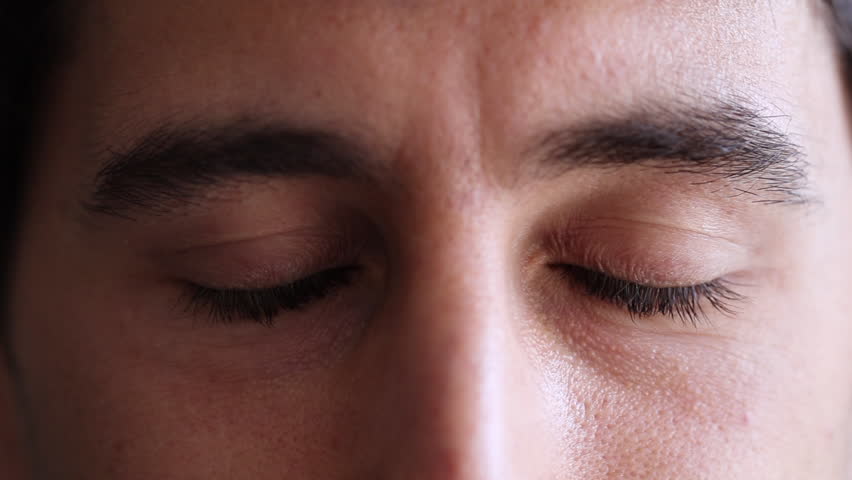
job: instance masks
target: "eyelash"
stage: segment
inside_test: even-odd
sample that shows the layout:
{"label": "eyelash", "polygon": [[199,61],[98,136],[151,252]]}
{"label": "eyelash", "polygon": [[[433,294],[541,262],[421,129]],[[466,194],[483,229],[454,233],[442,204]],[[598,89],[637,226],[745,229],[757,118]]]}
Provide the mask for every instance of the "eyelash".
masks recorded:
{"label": "eyelash", "polygon": [[708,304],[715,310],[727,315],[732,316],[736,314],[733,304],[745,300],[742,296],[729,288],[728,283],[720,279],[697,285],[672,287],[652,287],[620,279],[595,271],[572,265],[552,265],[558,269],[566,280],[572,281],[584,288],[589,295],[628,311],[634,319],[662,315],[678,319],[684,323],[696,326],[707,321],[707,314],[703,305]]}
{"label": "eyelash", "polygon": [[[702,306],[705,302],[716,310],[728,315],[735,315],[732,304],[743,300],[742,296],[730,289],[725,281],[717,280],[698,285],[677,287],[651,287],[613,277],[603,273],[572,265],[560,264],[551,266],[559,271],[564,279],[579,285],[591,296],[626,310],[633,318],[644,318],[656,315],[665,315],[696,327],[708,318]],[[192,284],[188,300],[190,310],[197,313],[203,311],[215,321],[228,324],[248,320],[268,326],[272,326],[276,317],[283,311],[298,311],[326,298],[336,290],[349,286],[360,269],[354,266],[345,266],[326,270],[285,285],[262,289],[217,289]]]}
{"label": "eyelash", "polygon": [[217,289],[196,285],[191,286],[188,302],[190,310],[197,313],[202,311],[208,314],[215,321],[228,324],[249,320],[268,326],[272,326],[276,317],[283,311],[300,311],[314,303],[326,298],[337,290],[349,286],[360,269],[354,266],[345,266],[326,270],[285,285],[262,289]]}

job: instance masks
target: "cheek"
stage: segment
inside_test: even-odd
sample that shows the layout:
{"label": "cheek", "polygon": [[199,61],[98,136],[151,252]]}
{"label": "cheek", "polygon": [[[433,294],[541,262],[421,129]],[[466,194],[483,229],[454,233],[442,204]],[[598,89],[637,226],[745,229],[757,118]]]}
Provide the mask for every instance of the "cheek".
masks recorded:
{"label": "cheek", "polygon": [[[105,477],[160,478],[181,471],[211,479],[225,468],[240,468],[247,478],[261,478],[262,472],[297,472],[307,478],[327,476],[329,470],[351,465],[347,447],[362,426],[347,400],[371,397],[344,379],[344,372],[331,369],[290,370],[268,369],[273,375],[259,375],[265,362],[281,366],[276,356],[258,361],[258,350],[241,350],[252,362],[239,361],[227,348],[205,347],[205,360],[175,361],[174,353],[188,346],[160,341],[149,329],[129,329],[136,309],[109,293],[108,285],[37,275],[38,282],[22,286],[15,318],[23,319],[17,331],[18,349],[34,414],[38,447],[57,469],[68,471],[101,471]],[[547,384],[549,410],[560,425],[562,452],[567,471],[606,472],[628,478],[691,478],[715,471],[717,478],[749,478],[748,472],[789,469],[820,453],[828,426],[837,422],[838,398],[831,379],[848,373],[839,358],[848,342],[830,328],[844,316],[834,307],[809,308],[802,297],[817,294],[801,285],[785,285],[801,294],[795,298],[774,292],[765,297],[783,298],[772,308],[744,321],[756,325],[749,341],[690,335],[641,333],[630,325],[608,328],[580,322],[530,353]],[[253,365],[249,371],[231,368],[236,363]],[[46,288],[52,292],[46,299],[37,297]]]}
{"label": "cheek", "polygon": [[[238,378],[211,367],[169,369],[156,362],[141,361],[130,350],[124,354],[113,353],[107,362],[102,352],[88,352],[86,357],[40,360],[38,367],[26,373],[33,414],[37,453],[41,457],[51,459],[51,468],[64,479],[70,471],[88,478],[216,478],[228,469],[240,470],[237,478],[276,478],[308,474],[323,478],[329,474],[328,470],[347,463],[335,445],[352,443],[339,440],[348,431],[345,398],[338,386],[344,384],[330,372],[317,370],[308,375],[279,375],[277,379]],[[329,462],[316,462],[319,457]]]}
{"label": "cheek", "polygon": [[[285,368],[280,355],[265,354],[272,347],[256,348],[174,341],[174,330],[139,326],[138,309],[111,292],[109,285],[34,275],[42,281],[38,289],[21,279],[15,344],[22,371],[37,457],[51,459],[40,466],[58,478],[214,478],[227,468],[239,469],[244,478],[264,478],[262,473],[305,472],[345,465],[342,461],[311,463],[311,459],[332,458],[343,453],[334,451],[335,439],[348,431],[340,379],[331,370],[317,367],[309,369]],[[45,291],[52,292],[43,298],[35,298]],[[183,340],[190,338],[187,332],[181,332]]]}
{"label": "cheek", "polygon": [[111,445],[114,450],[109,459],[110,467],[128,475],[146,472],[141,478],[163,478],[183,471],[202,478],[214,478],[228,468],[241,471],[239,478],[272,478],[307,475],[326,478],[336,467],[348,464],[345,453],[334,446],[350,442],[339,440],[343,432],[350,431],[341,412],[344,408],[328,390],[329,379],[314,375],[308,383],[284,379],[274,382],[205,382],[203,373],[191,379],[169,377],[153,371],[160,379],[153,383],[146,375],[125,379],[104,396],[110,404],[100,418],[109,419],[111,424],[102,423],[95,434],[102,436],[100,444]]}
{"label": "cheek", "polygon": [[749,472],[780,468],[771,461],[787,448],[786,429],[792,415],[800,414],[798,402],[789,400],[791,360],[770,349],[731,340],[700,338],[695,335],[657,335],[619,329],[579,327],[559,339],[561,346],[548,346],[561,354],[538,367],[547,372],[548,391],[554,392],[549,402],[562,409],[563,453],[571,467],[593,472],[605,467],[607,472],[629,478],[694,478],[713,472],[713,478],[749,478]]}

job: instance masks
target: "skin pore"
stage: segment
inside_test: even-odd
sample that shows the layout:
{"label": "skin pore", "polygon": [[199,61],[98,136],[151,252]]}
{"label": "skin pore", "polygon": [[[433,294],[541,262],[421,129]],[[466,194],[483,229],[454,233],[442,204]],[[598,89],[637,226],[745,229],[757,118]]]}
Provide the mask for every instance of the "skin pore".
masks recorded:
{"label": "skin pore", "polygon": [[841,72],[823,8],[807,1],[473,1],[183,2],[94,1],[81,16],[78,42],[49,103],[21,237],[12,299],[13,348],[36,478],[459,479],[759,478],[834,479],[846,475],[852,405],[852,331],[848,324],[852,186],[848,124]]}

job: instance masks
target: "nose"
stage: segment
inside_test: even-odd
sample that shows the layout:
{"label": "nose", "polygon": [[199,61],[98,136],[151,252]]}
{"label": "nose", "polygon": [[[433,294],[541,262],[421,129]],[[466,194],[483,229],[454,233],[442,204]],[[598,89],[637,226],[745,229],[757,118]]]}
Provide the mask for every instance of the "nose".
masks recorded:
{"label": "nose", "polygon": [[368,429],[377,473],[370,478],[469,480],[513,478],[539,478],[533,470],[548,464],[546,448],[537,447],[548,443],[549,431],[537,374],[523,344],[523,324],[509,255],[485,226],[458,228],[445,224],[439,233],[422,236],[404,261],[408,264],[393,286],[388,305],[376,327],[380,337],[372,346],[374,371],[383,372],[381,381],[374,383]]}

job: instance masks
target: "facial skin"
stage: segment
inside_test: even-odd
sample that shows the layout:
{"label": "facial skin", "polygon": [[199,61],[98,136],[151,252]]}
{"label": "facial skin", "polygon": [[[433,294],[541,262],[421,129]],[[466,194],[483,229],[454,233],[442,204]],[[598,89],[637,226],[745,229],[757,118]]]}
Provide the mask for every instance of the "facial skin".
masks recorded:
{"label": "facial skin", "polygon": [[[19,368],[16,388],[37,478],[88,479],[431,479],[845,479],[852,407],[852,331],[848,323],[852,188],[844,87],[823,9],[805,1],[622,1],[277,2],[273,1],[95,1],[80,17],[79,37],[47,113],[14,275],[12,348]],[[337,286],[298,309],[278,308],[261,323],[226,310],[232,290],[270,289],[322,272],[350,267],[318,279]],[[726,313],[699,296],[704,315],[630,314],[623,285],[659,292],[714,282],[730,289]],[[310,280],[248,299],[282,306]],[[744,160],[766,162],[759,174],[743,172]]]}

